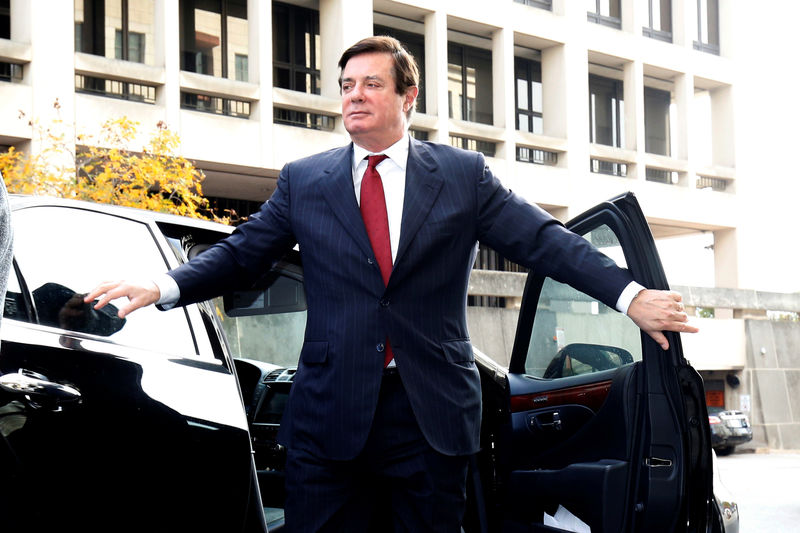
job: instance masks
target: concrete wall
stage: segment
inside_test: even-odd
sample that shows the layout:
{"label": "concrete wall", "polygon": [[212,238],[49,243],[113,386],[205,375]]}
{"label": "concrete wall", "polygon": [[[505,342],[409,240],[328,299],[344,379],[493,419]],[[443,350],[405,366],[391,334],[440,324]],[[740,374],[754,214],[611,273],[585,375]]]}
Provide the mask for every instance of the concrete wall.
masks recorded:
{"label": "concrete wall", "polygon": [[800,449],[800,322],[758,320],[748,319],[745,323],[747,341],[746,354],[747,360],[739,395],[749,394],[751,399],[750,421],[754,431],[754,438],[750,446],[783,449]]}

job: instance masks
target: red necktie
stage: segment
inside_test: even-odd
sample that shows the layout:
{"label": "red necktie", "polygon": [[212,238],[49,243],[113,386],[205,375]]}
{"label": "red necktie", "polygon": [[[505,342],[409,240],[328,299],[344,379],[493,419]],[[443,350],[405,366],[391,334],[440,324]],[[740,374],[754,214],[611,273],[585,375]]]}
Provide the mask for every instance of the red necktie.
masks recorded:
{"label": "red necktie", "polygon": [[[382,154],[369,156],[367,169],[362,179],[360,197],[360,208],[370,242],[381,272],[384,284],[387,285],[392,269],[392,256],[387,211],[383,185],[380,175],[375,167],[388,156]],[[388,365],[394,356],[387,337],[385,349],[384,367]]]}

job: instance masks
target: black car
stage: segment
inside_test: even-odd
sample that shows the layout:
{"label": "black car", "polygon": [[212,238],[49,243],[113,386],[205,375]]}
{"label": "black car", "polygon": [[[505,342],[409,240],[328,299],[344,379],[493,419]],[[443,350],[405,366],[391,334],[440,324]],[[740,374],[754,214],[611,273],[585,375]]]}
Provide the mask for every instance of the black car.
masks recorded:
{"label": "black car", "polygon": [[745,413],[737,410],[725,410],[719,407],[711,407],[707,407],[709,414],[709,424],[711,429],[712,441],[712,446],[718,455],[727,455],[733,452],[734,448],[738,445],[751,441],[753,437],[752,428]]}
{"label": "black car", "polygon": [[[306,310],[300,254],[294,250],[253,286],[201,304],[161,312],[151,306],[119,320],[111,307],[95,312],[80,297],[108,276],[149,279],[201,252],[231,230],[224,226],[138,210],[40,198],[12,197],[15,261],[4,312],[0,358],[0,527],[4,531],[102,530],[264,532],[282,529],[284,450],[275,439],[289,395],[303,338]],[[483,391],[482,450],[471,463],[465,532],[560,531],[544,518],[562,508],[600,532],[722,532],[722,519],[712,493],[712,454],[702,380],[682,356],[679,336],[669,334],[671,349],[665,353],[621,314],[574,290],[532,271],[528,278],[509,368],[504,368],[476,350]],[[650,232],[634,197],[629,194],[601,204],[569,225],[630,270],[647,287],[668,288]]]}

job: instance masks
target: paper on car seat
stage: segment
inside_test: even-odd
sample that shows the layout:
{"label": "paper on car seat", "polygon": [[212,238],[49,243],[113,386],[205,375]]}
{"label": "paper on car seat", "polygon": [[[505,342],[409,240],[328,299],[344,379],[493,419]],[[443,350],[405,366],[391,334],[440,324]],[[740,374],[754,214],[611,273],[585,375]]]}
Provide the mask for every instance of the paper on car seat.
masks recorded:
{"label": "paper on car seat", "polygon": [[591,533],[590,527],[567,509],[560,505],[553,517],[545,512],[543,519],[543,524],[549,526],[576,533]]}

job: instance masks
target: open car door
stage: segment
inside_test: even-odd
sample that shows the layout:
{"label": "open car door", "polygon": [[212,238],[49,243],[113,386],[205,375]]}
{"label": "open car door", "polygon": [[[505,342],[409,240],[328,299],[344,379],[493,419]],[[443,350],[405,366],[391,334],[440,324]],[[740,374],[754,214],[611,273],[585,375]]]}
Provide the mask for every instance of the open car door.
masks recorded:
{"label": "open car door", "polygon": [[[593,533],[707,531],[713,505],[711,449],[707,425],[702,380],[684,358],[679,335],[668,333],[670,348],[664,352],[649,336],[642,334],[629,318],[577,290],[531,271],[527,281],[507,381],[495,377],[485,381],[484,442],[484,473],[490,460],[498,501],[490,502],[492,530],[513,531],[577,531],[566,526],[565,511],[587,524]],[[570,229],[586,238],[621,265],[627,267],[638,282],[648,288],[669,289],[649,228],[633,194],[628,193],[596,207],[567,224]],[[497,387],[492,398],[487,388]]]}

